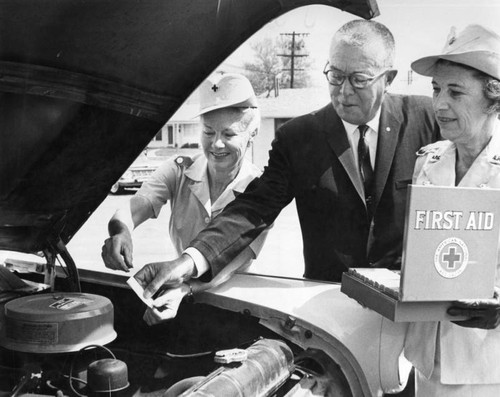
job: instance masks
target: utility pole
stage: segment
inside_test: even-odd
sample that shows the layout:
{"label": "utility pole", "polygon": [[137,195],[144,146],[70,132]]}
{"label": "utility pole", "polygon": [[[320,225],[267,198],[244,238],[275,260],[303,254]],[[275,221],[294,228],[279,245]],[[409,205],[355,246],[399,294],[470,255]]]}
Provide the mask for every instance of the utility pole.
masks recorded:
{"label": "utility pole", "polygon": [[290,88],[294,88],[294,75],[296,71],[302,71],[305,69],[295,68],[295,62],[296,58],[303,57],[307,57],[309,54],[299,54],[295,52],[300,50],[304,47],[304,43],[302,37],[308,36],[308,33],[296,33],[295,31],[291,33],[281,33],[281,36],[291,36],[291,40],[290,53],[288,54],[277,54],[283,57],[290,58],[290,69],[282,69],[290,72]]}

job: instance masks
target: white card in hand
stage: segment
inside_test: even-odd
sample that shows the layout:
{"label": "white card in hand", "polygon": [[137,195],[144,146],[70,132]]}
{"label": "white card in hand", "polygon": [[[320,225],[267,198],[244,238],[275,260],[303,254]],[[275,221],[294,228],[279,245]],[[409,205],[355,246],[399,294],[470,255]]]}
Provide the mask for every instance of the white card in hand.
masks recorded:
{"label": "white card in hand", "polygon": [[144,290],[143,288],[134,277],[130,277],[127,281],[127,283],[131,288],[137,295],[148,307],[153,308],[153,299],[151,298],[146,299],[143,295],[144,294]]}

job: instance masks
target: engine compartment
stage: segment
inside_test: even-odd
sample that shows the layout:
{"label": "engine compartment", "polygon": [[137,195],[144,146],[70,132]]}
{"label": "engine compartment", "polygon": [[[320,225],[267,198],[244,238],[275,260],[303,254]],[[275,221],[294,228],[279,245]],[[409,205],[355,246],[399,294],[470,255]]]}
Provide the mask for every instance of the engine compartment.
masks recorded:
{"label": "engine compartment", "polygon": [[[36,349],[0,348],[0,396],[46,395],[51,396],[84,396],[105,395],[134,396],[175,396],[179,395],[194,396],[310,396],[348,396],[352,395],[347,382],[340,368],[323,352],[313,349],[304,350],[271,331],[259,323],[259,319],[247,313],[238,313],[195,302],[183,302],[175,319],[150,327],[141,319],[146,306],[128,289],[82,282],[82,291],[104,297],[111,301],[114,309],[114,328],[118,337],[104,346],[91,343],[72,352],[54,353],[45,347],[39,353]],[[95,380],[94,366],[104,364],[111,374],[111,384],[116,381],[116,385],[107,388],[95,387],[102,379]],[[247,357],[241,361],[217,362],[213,359],[217,352],[234,349]],[[66,288],[64,280],[57,279],[56,288],[61,291]],[[123,375],[123,362],[126,368]]]}

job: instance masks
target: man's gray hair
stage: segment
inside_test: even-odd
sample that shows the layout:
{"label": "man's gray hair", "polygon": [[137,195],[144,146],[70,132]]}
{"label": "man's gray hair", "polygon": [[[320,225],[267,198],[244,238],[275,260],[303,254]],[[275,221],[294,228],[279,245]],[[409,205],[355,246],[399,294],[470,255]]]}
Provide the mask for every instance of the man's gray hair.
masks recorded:
{"label": "man's gray hair", "polygon": [[343,25],[334,35],[334,39],[355,47],[361,47],[369,43],[379,42],[385,50],[385,55],[383,60],[383,64],[378,66],[390,68],[393,67],[395,59],[395,41],[393,36],[389,29],[384,25],[375,21],[359,19],[350,21]]}

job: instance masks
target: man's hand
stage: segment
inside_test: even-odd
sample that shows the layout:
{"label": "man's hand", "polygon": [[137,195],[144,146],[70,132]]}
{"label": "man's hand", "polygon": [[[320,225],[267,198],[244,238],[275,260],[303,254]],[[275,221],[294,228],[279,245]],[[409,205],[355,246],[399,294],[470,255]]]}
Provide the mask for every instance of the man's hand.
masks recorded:
{"label": "man's hand", "polygon": [[457,325],[464,327],[472,328],[493,329],[497,328],[500,323],[500,302],[498,293],[496,291],[495,294],[494,299],[468,301],[460,301],[454,302],[452,306],[447,311],[450,316],[460,316],[467,317],[467,320],[459,321],[452,321]]}
{"label": "man's hand", "polygon": [[195,268],[193,260],[189,255],[184,254],[173,261],[158,262],[152,263],[146,265],[134,275],[138,282],[145,288],[144,295],[146,299],[155,295],[162,287],[173,288],[180,286],[184,282],[190,279],[195,272]]}
{"label": "man's hand", "polygon": [[101,255],[106,267],[115,270],[122,270],[128,272],[133,266],[132,262],[133,244],[131,235],[127,228],[105,240]]}
{"label": "man's hand", "polygon": [[153,301],[154,307],[146,310],[143,317],[144,321],[150,326],[154,325],[173,318],[177,315],[178,309],[183,298],[189,293],[190,289],[186,284],[182,284],[180,287],[167,290],[161,293],[159,297]]}

